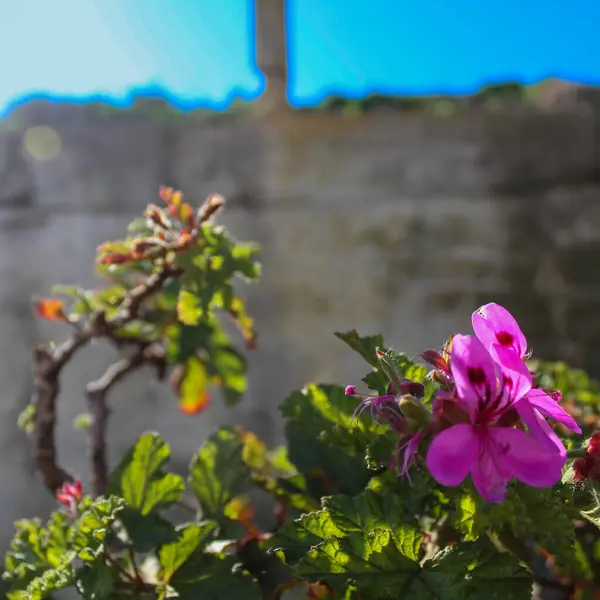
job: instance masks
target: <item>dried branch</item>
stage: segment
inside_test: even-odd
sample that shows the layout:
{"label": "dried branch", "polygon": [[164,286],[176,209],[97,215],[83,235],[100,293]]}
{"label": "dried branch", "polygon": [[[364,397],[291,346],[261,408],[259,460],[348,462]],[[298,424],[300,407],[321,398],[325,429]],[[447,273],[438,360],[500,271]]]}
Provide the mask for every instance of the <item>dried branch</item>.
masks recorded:
{"label": "dried branch", "polygon": [[[118,333],[119,329],[139,318],[140,309],[146,300],[161,289],[168,280],[182,274],[182,270],[168,263],[166,257],[168,252],[177,248],[168,246],[159,249],[153,258],[158,269],[144,282],[128,292],[117,314],[108,319],[104,311],[94,313],[83,328],[77,328],[70,338],[59,346],[41,345],[34,350],[35,454],[35,462],[46,486],[54,496],[65,482],[73,481],[72,477],[58,465],[55,441],[56,403],[60,390],[59,374],[75,353],[93,339],[104,338],[115,344],[118,348],[135,346],[136,350],[131,357],[122,359],[110,366],[101,378],[87,385],[86,392],[92,417],[90,458],[92,466],[94,490],[98,493],[104,492],[107,480],[106,441],[106,428],[109,411],[106,401],[107,394],[114,384],[144,363],[156,366],[158,379],[164,378],[166,366],[162,349],[156,346],[149,346],[145,341],[122,337]],[[199,224],[207,221],[225,204],[222,196],[212,195],[199,210],[197,217]],[[191,235],[198,236],[198,228]]]}
{"label": "dried branch", "polygon": [[92,487],[96,496],[105,493],[108,479],[108,467],[106,455],[106,433],[107,423],[110,412],[107,403],[107,396],[112,387],[130,373],[144,364],[150,362],[159,362],[163,356],[162,348],[154,346],[140,345],[138,351],[130,357],[122,359],[110,365],[102,377],[95,381],[89,383],[86,389],[87,399],[92,421],[90,429],[90,459],[92,470]]}
{"label": "dried branch", "polygon": [[[121,341],[116,333],[123,326],[136,319],[143,302],[163,287],[167,280],[180,274],[182,270],[165,266],[127,294],[120,311],[111,319],[107,319],[105,313],[100,311],[93,316],[86,327],[73,333],[71,337],[58,347],[40,346],[34,351],[35,375],[35,460],[46,487],[54,494],[65,482],[72,481],[72,477],[58,465],[55,442],[56,402],[60,389],[59,377],[62,369],[78,350],[94,338],[106,338],[120,346]],[[91,458],[95,490],[104,490],[106,483],[105,433],[108,414],[105,397],[110,387],[128,373],[145,362],[153,363],[159,370],[159,375],[164,369],[164,363],[157,354],[155,346],[150,353],[146,343],[135,340],[130,340],[138,346],[138,351],[130,358],[123,359],[110,367],[102,378],[87,385],[87,395],[92,415]]]}
{"label": "dried branch", "polygon": [[45,486],[54,493],[67,481],[72,481],[72,477],[57,465],[54,432],[56,421],[56,400],[60,390],[59,375],[63,367],[73,355],[91,339],[91,332],[77,332],[62,345],[54,349],[43,346],[37,347],[34,352],[35,369],[34,374],[34,390],[36,401],[35,428],[35,458],[36,466],[42,476]]}

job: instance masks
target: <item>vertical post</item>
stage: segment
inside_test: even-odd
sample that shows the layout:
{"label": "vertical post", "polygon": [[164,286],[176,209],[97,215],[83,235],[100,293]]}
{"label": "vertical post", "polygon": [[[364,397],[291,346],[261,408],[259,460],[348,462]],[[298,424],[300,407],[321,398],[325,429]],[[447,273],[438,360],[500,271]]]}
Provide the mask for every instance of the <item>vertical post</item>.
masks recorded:
{"label": "vertical post", "polygon": [[289,109],[287,102],[287,61],[285,15],[285,0],[255,0],[256,45],[257,63],[266,80],[266,89],[258,102],[260,113],[278,113]]}

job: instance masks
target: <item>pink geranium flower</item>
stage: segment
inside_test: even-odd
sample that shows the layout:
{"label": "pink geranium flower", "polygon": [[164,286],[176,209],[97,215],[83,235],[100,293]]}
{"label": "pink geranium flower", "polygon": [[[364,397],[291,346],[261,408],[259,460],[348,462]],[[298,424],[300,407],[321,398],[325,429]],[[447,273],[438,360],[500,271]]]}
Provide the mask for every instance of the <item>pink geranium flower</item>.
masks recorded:
{"label": "pink geranium flower", "polygon": [[[492,303],[482,306],[472,314],[472,323],[476,336],[495,360],[501,362],[503,357],[513,354],[524,360],[528,357],[527,348],[527,341],[516,320],[510,312],[498,304]],[[581,434],[581,430],[573,418],[560,406],[556,400],[540,389],[534,388],[529,391],[515,407],[521,419],[526,425],[533,436],[563,454],[566,450],[558,437],[543,417],[549,417],[575,432]]]}
{"label": "pink geranium flower", "polygon": [[532,378],[525,364],[515,352],[501,345],[496,350],[496,363],[480,341],[475,336],[457,335],[453,339],[450,362],[451,374],[455,384],[456,403],[468,414],[469,422],[456,424],[440,432],[432,441],[426,459],[428,469],[439,483],[451,487],[461,484],[469,474],[478,492],[489,502],[501,502],[504,498],[508,483],[512,477],[534,487],[550,487],[560,479],[566,456],[523,430],[497,425],[501,418],[531,391]]}

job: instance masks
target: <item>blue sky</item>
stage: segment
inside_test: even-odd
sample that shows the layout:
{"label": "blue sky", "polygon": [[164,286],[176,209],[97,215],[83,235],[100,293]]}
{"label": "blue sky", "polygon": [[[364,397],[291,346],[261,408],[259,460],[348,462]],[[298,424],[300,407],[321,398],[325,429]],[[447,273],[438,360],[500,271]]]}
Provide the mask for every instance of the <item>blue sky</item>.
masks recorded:
{"label": "blue sky", "polygon": [[[476,90],[484,83],[512,80],[530,84],[551,75],[600,85],[600,51],[595,41],[600,20],[600,1],[596,0],[408,0],[288,0],[289,98],[294,105],[311,105],[332,92],[356,98],[371,93],[464,93]],[[256,98],[264,84],[254,62],[253,0],[0,0],[0,111],[20,98],[39,94],[83,99],[97,94],[123,101],[134,88],[161,87],[183,106],[198,103],[222,108],[236,96]]]}

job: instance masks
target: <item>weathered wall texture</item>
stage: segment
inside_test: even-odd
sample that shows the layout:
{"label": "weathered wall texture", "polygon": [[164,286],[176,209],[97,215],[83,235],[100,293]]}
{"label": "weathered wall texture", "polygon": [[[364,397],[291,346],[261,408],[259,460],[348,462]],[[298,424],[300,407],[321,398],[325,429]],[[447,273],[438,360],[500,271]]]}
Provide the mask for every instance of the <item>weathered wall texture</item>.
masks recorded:
{"label": "weathered wall texture", "polygon": [[[127,222],[155,198],[159,183],[177,186],[198,203],[210,192],[224,193],[230,203],[222,219],[238,237],[260,241],[264,248],[264,280],[247,291],[260,333],[259,347],[251,356],[251,388],[247,400],[229,412],[217,404],[197,419],[181,416],[169,390],[152,382],[150,373],[133,376],[110,397],[114,412],[110,425],[112,460],[141,432],[152,427],[164,433],[181,468],[209,431],[222,422],[243,422],[274,442],[280,435],[277,406],[287,392],[309,380],[358,382],[366,367],[333,336],[333,331],[354,328],[366,333],[384,332],[391,345],[411,353],[441,342],[452,330],[468,330],[471,309],[491,299],[506,304],[524,324],[534,350],[546,357],[562,357],[600,373],[600,129],[595,108],[572,93],[568,104],[492,113],[474,109],[444,119],[384,113],[353,117],[285,112],[265,118],[222,116],[205,119],[183,116],[158,121],[127,112],[104,118],[88,107],[31,103],[20,108],[0,136],[0,369],[2,424],[0,439],[0,545],[7,543],[14,518],[41,513],[53,505],[33,473],[28,442],[13,422],[32,394],[29,355],[34,344],[67,332],[34,319],[28,302],[33,295],[45,295],[54,282],[90,284],[95,247],[102,241],[122,235]],[[60,450],[64,463],[86,476],[85,436],[72,431],[72,419],[85,409],[82,392],[87,381],[99,375],[110,356],[108,349],[89,349],[66,374],[60,408]],[[22,146],[23,134],[36,124],[52,127],[61,139],[61,151],[53,160],[37,160]]]}

